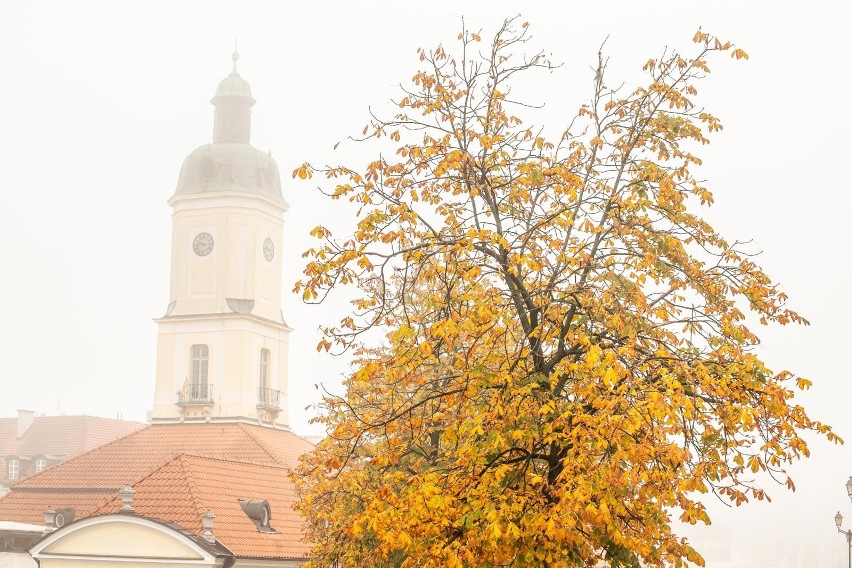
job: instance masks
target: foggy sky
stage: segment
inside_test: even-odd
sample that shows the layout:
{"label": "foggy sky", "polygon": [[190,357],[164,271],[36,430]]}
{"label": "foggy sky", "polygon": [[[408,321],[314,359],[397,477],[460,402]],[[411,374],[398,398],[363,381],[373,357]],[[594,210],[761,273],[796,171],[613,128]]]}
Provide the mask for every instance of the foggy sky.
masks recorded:
{"label": "foggy sky", "polygon": [[[211,2],[52,2],[1,0],[0,5],[0,297],[2,301],[0,357],[0,416],[12,416],[19,407],[47,413],[88,414],[143,420],[153,401],[156,325],[168,303],[171,225],[169,205],[183,157],[212,138],[212,93],[229,70],[234,37],[240,40],[239,73],[250,82],[255,98],[252,144],[277,158],[290,211],[285,219],[285,293],[297,279],[311,226],[345,226],[352,212],[332,206],[311,190],[316,181],[291,180],[289,173],[303,162],[365,164],[369,149],[345,143],[333,152],[333,144],[364,127],[370,106],[380,109],[417,70],[416,47],[453,44],[464,16],[467,26],[489,34],[503,17],[514,15],[523,4],[506,2],[357,3]],[[763,355],[773,369],[787,368],[814,381],[813,390],[797,398],[814,417],[832,424],[840,435],[852,439],[852,373],[847,362],[852,321],[849,216],[852,200],[845,168],[851,151],[848,79],[852,50],[847,27],[852,13],[846,2],[824,0],[805,3],[761,2],[538,3],[522,12],[533,28],[534,43],[565,65],[518,91],[533,102],[547,103],[541,116],[558,131],[591,93],[591,66],[601,43],[610,58],[610,84],[636,80],[643,62],[669,45],[687,49],[698,26],[747,50],[749,62],[711,61],[712,77],[700,86],[699,102],[722,119],[725,128],[700,154],[706,162],[700,171],[717,197],[707,216],[727,238],[752,239],[762,265],[790,296],[792,306],[812,322],[810,327],[761,329]],[[814,440],[812,458],[792,467],[797,493],[769,485],[774,502],[732,509],[712,503],[713,529],[688,531],[699,540],[727,534],[740,552],[768,566],[846,566],[846,541],[835,532],[832,517],[838,509],[852,522],[852,508],[842,486],[852,472],[852,451]],[[295,431],[317,433],[304,408],[316,399],[315,383],[337,384],[346,364],[316,353],[317,326],[335,321],[348,306],[341,299],[322,307],[304,306],[295,295],[284,293],[285,317],[291,326],[290,417]]]}

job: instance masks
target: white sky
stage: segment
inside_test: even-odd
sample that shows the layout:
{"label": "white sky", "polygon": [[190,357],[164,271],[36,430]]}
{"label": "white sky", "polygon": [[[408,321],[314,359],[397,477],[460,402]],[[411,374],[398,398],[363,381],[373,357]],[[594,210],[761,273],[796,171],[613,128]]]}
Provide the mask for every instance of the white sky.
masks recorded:
{"label": "white sky", "polygon": [[[298,275],[312,225],[340,223],[342,213],[311,191],[313,183],[291,180],[289,174],[300,162],[363,164],[367,149],[334,143],[364,127],[368,105],[381,108],[417,70],[416,47],[454,42],[464,16],[469,27],[490,32],[503,17],[517,14],[521,2],[216,2],[118,1],[88,2],[0,0],[0,331],[0,416],[12,416],[19,407],[47,413],[88,414],[143,420],[153,398],[156,327],[152,319],[164,314],[168,301],[171,197],[184,155],[210,140],[214,86],[229,72],[233,38],[240,38],[240,72],[251,84],[255,98],[252,143],[277,158],[290,207],[285,226],[285,316],[291,326],[290,419],[296,431],[312,433],[304,407],[316,399],[315,382],[336,383],[344,364],[315,353],[318,325],[338,319],[344,303],[320,307],[305,306],[288,291]],[[742,46],[752,58],[746,63],[719,58],[698,100],[723,119],[726,128],[705,151],[702,175],[710,181],[718,203],[706,214],[728,238],[752,238],[763,252],[759,262],[788,291],[793,305],[813,323],[809,328],[766,328],[762,353],[774,369],[789,368],[815,381],[802,403],[852,441],[852,371],[847,363],[852,318],[849,243],[850,186],[843,172],[852,151],[848,80],[852,50],[848,29],[852,11],[844,0],[803,2],[631,2],[531,3],[522,12],[533,28],[534,43],[566,65],[523,90],[546,105],[547,124],[560,128],[590,93],[590,67],[605,37],[612,84],[635,79],[643,62],[667,45],[688,48],[697,26]],[[846,566],[846,541],[834,532],[832,517],[838,508],[852,522],[852,509],[842,486],[852,471],[852,446],[834,447],[816,440],[812,458],[792,468],[800,490],[793,494],[770,486],[774,502],[730,510],[713,504],[714,528],[689,531],[700,540],[724,533],[759,566]]]}

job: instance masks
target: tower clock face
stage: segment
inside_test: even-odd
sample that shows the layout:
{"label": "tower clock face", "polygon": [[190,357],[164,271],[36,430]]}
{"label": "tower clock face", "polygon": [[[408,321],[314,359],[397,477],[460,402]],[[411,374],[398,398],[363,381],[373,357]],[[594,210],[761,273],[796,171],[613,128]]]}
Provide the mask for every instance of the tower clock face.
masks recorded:
{"label": "tower clock face", "polygon": [[213,236],[206,232],[202,232],[196,236],[193,242],[193,250],[197,256],[206,256],[212,252],[214,245],[214,241]]}
{"label": "tower clock face", "polygon": [[270,237],[267,237],[263,243],[263,254],[266,261],[270,262],[273,260],[275,251],[274,243]]}

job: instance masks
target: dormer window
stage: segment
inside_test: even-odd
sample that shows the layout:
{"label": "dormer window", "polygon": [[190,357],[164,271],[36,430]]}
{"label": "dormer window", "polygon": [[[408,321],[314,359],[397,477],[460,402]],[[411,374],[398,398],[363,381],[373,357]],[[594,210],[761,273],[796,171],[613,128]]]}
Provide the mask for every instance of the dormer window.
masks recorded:
{"label": "dormer window", "polygon": [[47,460],[44,458],[38,458],[35,462],[35,473],[39,473],[45,470],[47,466]]}
{"label": "dormer window", "polygon": [[7,476],[9,480],[17,480],[20,475],[20,461],[15,458],[8,460],[7,467]]}
{"label": "dormer window", "polygon": [[269,534],[278,534],[270,525],[271,513],[269,504],[267,500],[247,500],[239,499],[238,502],[243,511],[246,515],[255,525],[259,532]]}

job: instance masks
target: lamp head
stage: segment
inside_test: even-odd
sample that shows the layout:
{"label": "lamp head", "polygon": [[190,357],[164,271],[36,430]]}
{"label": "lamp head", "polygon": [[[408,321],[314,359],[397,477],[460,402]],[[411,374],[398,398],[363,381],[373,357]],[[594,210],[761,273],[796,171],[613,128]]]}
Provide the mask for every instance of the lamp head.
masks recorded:
{"label": "lamp head", "polygon": [[849,479],[846,483],[846,487],[848,496],[852,499],[852,477],[851,475]]}
{"label": "lamp head", "polygon": [[843,519],[842,515],[838,511],[834,518],[836,526],[839,529],[841,527]]}

